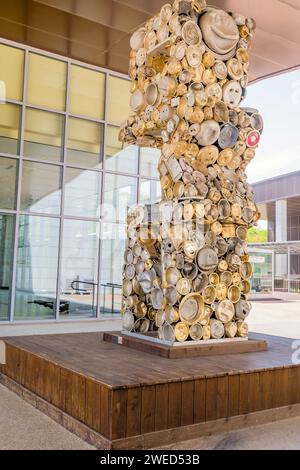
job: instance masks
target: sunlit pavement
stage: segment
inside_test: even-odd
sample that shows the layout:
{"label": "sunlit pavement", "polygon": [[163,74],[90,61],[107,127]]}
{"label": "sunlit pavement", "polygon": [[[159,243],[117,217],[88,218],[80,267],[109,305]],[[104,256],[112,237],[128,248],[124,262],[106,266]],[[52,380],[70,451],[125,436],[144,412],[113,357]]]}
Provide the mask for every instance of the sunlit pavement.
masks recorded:
{"label": "sunlit pavement", "polygon": [[[0,449],[91,449],[90,446],[66,430],[46,416],[22,400],[11,392],[0,386]],[[192,449],[196,450],[215,449],[300,449],[300,417],[282,421],[202,438],[175,444],[165,449]],[[249,322],[251,331],[300,339],[300,300],[291,300],[286,302],[276,301],[253,302],[253,309]],[[87,326],[83,323],[79,323],[74,327],[75,331],[85,330],[89,331],[103,330],[104,326],[114,329],[120,329],[120,320],[110,320],[100,325],[95,323]],[[29,334],[25,326],[17,333]],[[44,335],[49,326],[44,325]],[[70,326],[66,325],[64,329],[69,330]],[[55,332],[52,326],[50,332]]]}
{"label": "sunlit pavement", "polygon": [[70,450],[74,449],[83,450],[88,450],[93,448],[39,411],[25,402],[16,395],[0,385],[0,450]]}
{"label": "sunlit pavement", "polygon": [[249,324],[250,331],[291,338],[300,339],[300,300],[292,300],[285,302],[279,300],[275,301],[253,302],[253,308],[248,322]]}
{"label": "sunlit pavement", "polygon": [[292,419],[283,420],[276,422],[263,425],[255,426],[239,430],[192,440],[182,443],[175,444],[171,446],[164,447],[163,449],[184,450],[299,450],[300,446],[300,416]]}

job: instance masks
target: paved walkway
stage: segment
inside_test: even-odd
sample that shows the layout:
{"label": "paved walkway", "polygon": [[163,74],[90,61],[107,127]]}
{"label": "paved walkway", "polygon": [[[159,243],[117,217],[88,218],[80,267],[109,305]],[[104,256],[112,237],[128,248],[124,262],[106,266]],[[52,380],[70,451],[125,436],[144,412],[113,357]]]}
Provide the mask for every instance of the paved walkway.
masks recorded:
{"label": "paved walkway", "polygon": [[166,447],[164,449],[181,450],[269,450],[299,450],[300,446],[300,417],[299,417],[268,424],[251,427],[218,435],[206,437],[185,442]]}
{"label": "paved walkway", "polygon": [[253,302],[253,309],[249,318],[249,325],[250,331],[262,333],[279,336],[283,336],[291,338],[300,339],[300,301],[291,300],[287,302],[275,301]]}
{"label": "paved walkway", "polygon": [[44,321],[36,324],[30,323],[12,324],[0,325],[0,337],[17,336],[36,335],[53,334],[76,333],[107,331],[121,330],[121,322],[120,317],[115,318],[111,317],[99,320],[79,320],[60,322],[50,322]]}
{"label": "paved walkway", "polygon": [[7,450],[90,450],[94,448],[92,447],[27,403],[4,387],[0,385],[0,450]]}

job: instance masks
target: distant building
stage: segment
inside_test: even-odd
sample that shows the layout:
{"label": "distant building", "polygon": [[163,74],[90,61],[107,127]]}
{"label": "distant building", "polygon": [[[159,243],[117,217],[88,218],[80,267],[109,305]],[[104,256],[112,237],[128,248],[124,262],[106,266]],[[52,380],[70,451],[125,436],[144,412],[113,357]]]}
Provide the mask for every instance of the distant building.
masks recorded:
{"label": "distant building", "polygon": [[[259,182],[253,185],[256,201],[259,206],[261,214],[261,220],[257,229],[263,231],[263,235],[264,241],[252,244],[252,249],[256,248],[256,253],[253,254],[255,267],[254,274],[254,288],[258,284],[259,291],[259,284],[270,286],[270,279],[273,286],[274,290],[296,292],[300,292],[300,171],[291,173]],[[270,278],[270,265],[272,275]],[[263,256],[267,256],[263,262]],[[262,273],[261,278],[258,272]],[[266,272],[268,273],[268,282]]]}

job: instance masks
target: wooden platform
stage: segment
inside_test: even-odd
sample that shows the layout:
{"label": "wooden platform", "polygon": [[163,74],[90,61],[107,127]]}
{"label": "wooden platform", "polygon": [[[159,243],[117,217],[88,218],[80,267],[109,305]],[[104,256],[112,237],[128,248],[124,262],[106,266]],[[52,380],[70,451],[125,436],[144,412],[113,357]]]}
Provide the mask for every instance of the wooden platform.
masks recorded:
{"label": "wooden platform", "polygon": [[6,365],[0,365],[0,381],[56,420],[99,448],[127,449],[132,448],[148,448],[196,437],[208,432],[217,432],[300,413],[300,367],[292,364],[292,340],[277,337],[251,336],[257,339],[267,341],[269,346],[267,351],[242,354],[176,359],[172,360],[103,341],[100,332],[57,335],[5,338],[6,352]]}
{"label": "wooden platform", "polygon": [[176,343],[173,345],[162,342],[151,336],[124,333],[120,332],[105,332],[103,338],[106,341],[126,347],[171,359],[187,358],[203,356],[222,355],[265,351],[269,348],[266,340],[253,338],[245,339],[233,339],[200,341],[196,342],[192,341],[181,343]]}

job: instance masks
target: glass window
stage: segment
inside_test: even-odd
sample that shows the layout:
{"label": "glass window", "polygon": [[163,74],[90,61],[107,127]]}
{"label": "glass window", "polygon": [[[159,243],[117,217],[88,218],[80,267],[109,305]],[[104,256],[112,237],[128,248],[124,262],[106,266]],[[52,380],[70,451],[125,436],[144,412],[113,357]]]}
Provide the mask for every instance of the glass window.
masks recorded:
{"label": "glass window", "polygon": [[131,83],[130,81],[113,76],[109,76],[108,81],[108,106],[107,119],[109,122],[116,123],[120,124],[127,119],[132,112],[129,105],[130,99],[130,89]]}
{"label": "glass window", "polygon": [[253,273],[251,279],[251,289],[252,293],[269,294],[273,292],[272,279],[273,267],[272,252],[263,252],[262,250],[256,251],[255,249],[252,251],[250,246],[250,261],[252,264],[253,269]]}
{"label": "glass window", "polygon": [[102,158],[103,134],[104,127],[102,124],[75,118],[69,118],[68,125],[67,163],[69,164],[90,168],[99,168]]}
{"label": "glass window", "polygon": [[61,168],[54,165],[24,161],[23,166],[21,189],[21,210],[25,211],[55,214],[60,214],[61,192]]}
{"label": "glass window", "polygon": [[58,114],[27,108],[26,113],[24,137],[24,155],[31,158],[36,158],[42,160],[47,160],[55,162],[60,162],[62,159],[62,146],[63,124],[64,117]]}
{"label": "glass window", "polygon": [[98,172],[82,170],[81,169],[67,168],[65,171],[65,196],[64,211],[66,215],[89,217],[100,217],[100,202],[101,180],[102,174]]}
{"label": "glass window", "polygon": [[138,172],[138,147],[133,145],[126,147],[122,150],[122,143],[118,141],[119,127],[107,126],[106,143],[106,169],[113,171],[137,174]]}
{"label": "glass window", "polygon": [[97,119],[104,119],[104,107],[105,85],[105,74],[76,65],[71,65],[70,99],[70,113],[78,115],[86,116]]}
{"label": "glass window", "polygon": [[140,171],[142,175],[159,179],[159,174],[157,169],[161,153],[161,151],[157,149],[153,148],[141,148],[141,152]]}
{"label": "glass window", "polygon": [[5,210],[14,210],[16,201],[16,185],[17,165],[17,161],[13,159],[9,158],[0,157],[0,209]]}
{"label": "glass window", "polygon": [[23,215],[20,217],[19,228],[16,292],[15,303],[15,319],[19,320],[40,319],[47,319],[55,317],[56,305],[56,293],[58,254],[59,224],[59,219]]}
{"label": "glass window", "polygon": [[106,220],[121,221],[125,221],[127,216],[127,211],[128,207],[137,203],[137,178],[111,174],[106,173],[105,177],[104,198],[104,205],[102,215]]}
{"label": "glass window", "polygon": [[20,106],[8,103],[2,103],[0,106],[0,151],[4,153],[15,154],[19,154],[19,133],[20,129],[21,115]]}
{"label": "glass window", "polygon": [[72,316],[95,316],[97,307],[97,286],[99,235],[99,223],[79,220],[64,220],[63,239],[62,265],[61,282],[61,293],[60,300],[61,316],[65,315]]}
{"label": "glass window", "polygon": [[24,58],[24,51],[16,48],[1,44],[0,47],[0,81],[1,93],[0,98],[5,99],[22,100],[23,90]]}
{"label": "glass window", "polygon": [[10,215],[0,214],[0,321],[9,320],[11,287],[12,273],[13,247],[14,233],[14,216]]}
{"label": "glass window", "polygon": [[58,110],[65,111],[66,89],[67,63],[40,55],[31,53],[29,54],[28,69],[27,101],[31,104]]}
{"label": "glass window", "polygon": [[102,231],[101,271],[101,286],[100,297],[101,313],[104,314],[120,313],[121,307],[121,295],[122,273],[122,269],[126,239],[126,229],[124,224],[115,224],[107,222],[103,222]]}
{"label": "glass window", "polygon": [[140,198],[139,200],[140,204],[153,204],[157,202],[161,199],[161,186],[159,181],[151,180],[141,180],[140,189]]}

